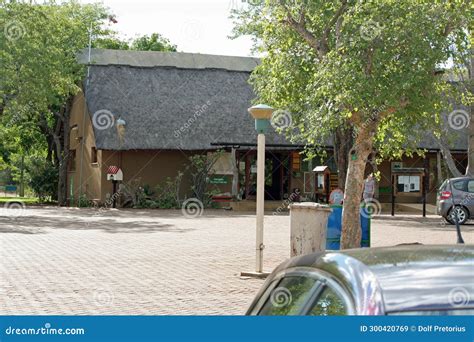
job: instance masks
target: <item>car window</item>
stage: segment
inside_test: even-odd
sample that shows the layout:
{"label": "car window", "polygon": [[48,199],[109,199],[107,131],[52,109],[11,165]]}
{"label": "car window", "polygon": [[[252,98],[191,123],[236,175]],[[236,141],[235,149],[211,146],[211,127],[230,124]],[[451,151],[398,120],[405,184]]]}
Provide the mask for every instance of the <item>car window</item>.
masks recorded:
{"label": "car window", "polygon": [[347,315],[347,306],[343,298],[331,288],[326,286],[313,307],[309,312],[308,315],[317,316],[324,316],[343,315]]}
{"label": "car window", "polygon": [[258,315],[298,315],[312,294],[312,290],[316,283],[315,279],[309,277],[299,276],[290,276],[282,279],[278,285],[272,290],[267,300],[260,311]]}
{"label": "car window", "polygon": [[443,181],[443,182],[439,188],[439,191],[444,191],[448,183],[448,180],[447,180]]}
{"label": "car window", "polygon": [[468,191],[468,192],[473,193],[474,193],[474,180],[469,180],[468,183],[468,187],[467,185]]}
{"label": "car window", "polygon": [[454,188],[461,191],[466,191],[466,181],[456,181],[458,182],[453,182],[453,188]]}

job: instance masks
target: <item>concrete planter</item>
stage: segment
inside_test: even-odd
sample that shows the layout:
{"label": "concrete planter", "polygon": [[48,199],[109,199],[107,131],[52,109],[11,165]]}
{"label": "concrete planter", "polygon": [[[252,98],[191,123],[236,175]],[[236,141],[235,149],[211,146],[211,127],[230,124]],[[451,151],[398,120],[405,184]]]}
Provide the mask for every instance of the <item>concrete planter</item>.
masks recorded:
{"label": "concrete planter", "polygon": [[302,203],[294,203],[289,205],[290,213],[290,257],[297,256],[325,250],[326,244],[326,234],[328,217],[332,210],[327,206],[311,202],[304,202]]}

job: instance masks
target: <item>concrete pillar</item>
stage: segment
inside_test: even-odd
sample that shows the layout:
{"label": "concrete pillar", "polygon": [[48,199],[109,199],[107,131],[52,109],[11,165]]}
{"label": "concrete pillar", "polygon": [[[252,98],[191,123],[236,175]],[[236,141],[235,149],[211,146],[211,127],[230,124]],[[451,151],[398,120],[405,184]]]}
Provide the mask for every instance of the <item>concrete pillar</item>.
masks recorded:
{"label": "concrete pillar", "polygon": [[290,213],[290,255],[291,257],[315,252],[324,251],[326,246],[326,239],[327,221],[331,211],[329,207],[318,203],[308,202],[304,202],[302,203],[293,203],[289,205]]}

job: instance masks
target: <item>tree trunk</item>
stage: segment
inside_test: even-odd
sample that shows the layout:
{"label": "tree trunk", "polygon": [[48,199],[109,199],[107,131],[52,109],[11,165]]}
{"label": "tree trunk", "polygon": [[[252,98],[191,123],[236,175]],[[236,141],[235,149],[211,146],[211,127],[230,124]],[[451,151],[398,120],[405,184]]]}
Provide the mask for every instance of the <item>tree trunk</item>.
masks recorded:
{"label": "tree trunk", "polygon": [[54,136],[57,147],[56,149],[59,159],[58,182],[58,206],[68,206],[67,197],[67,177],[68,173],[69,153],[70,153],[69,148],[70,144],[69,137],[69,125],[70,113],[72,102],[72,97],[67,100],[63,112],[59,119],[60,123],[59,130]]}
{"label": "tree trunk", "polygon": [[[468,130],[468,165],[466,169],[465,176],[474,176],[474,121],[473,104],[471,103],[469,107],[470,114],[470,118]],[[468,91],[472,94],[474,90],[474,81],[473,77],[474,71],[474,48],[471,52],[471,55],[468,68],[468,75],[469,79],[467,83],[468,85]]]}
{"label": "tree trunk", "polygon": [[448,168],[453,177],[459,177],[463,175],[461,173],[457,168],[448,145],[444,142],[446,140],[442,137],[439,139],[437,139],[438,144],[440,148],[440,150]]}
{"label": "tree trunk", "polygon": [[68,122],[63,123],[64,134],[63,135],[63,144],[62,152],[60,158],[58,180],[58,205],[63,206],[68,206],[67,197],[67,176],[68,172],[69,152],[69,139],[68,128],[69,120],[63,120]]}
{"label": "tree trunk", "polygon": [[349,155],[352,144],[352,129],[342,128],[337,128],[334,135],[334,156],[337,168],[338,174],[338,186],[340,189],[344,189],[347,175],[347,171],[349,162]]}
{"label": "tree trunk", "polygon": [[364,174],[368,158],[372,150],[373,144],[371,130],[367,127],[361,127],[356,138],[349,158],[349,162],[345,186],[345,191],[343,207],[342,222],[341,245],[341,249],[356,248],[360,247],[361,243],[360,208],[360,204],[362,196],[364,184]]}
{"label": "tree trunk", "polygon": [[[372,172],[374,176],[378,171],[378,167],[376,159],[377,153],[378,152],[373,151],[370,156],[368,162],[370,164],[372,168]],[[374,187],[375,185],[374,194],[374,198],[378,199],[379,197],[379,186],[377,178],[374,178]]]}
{"label": "tree trunk", "polygon": [[474,122],[473,124],[474,118],[473,109],[473,105],[470,105],[470,120],[468,130],[468,163],[465,174],[467,176],[474,176]]}

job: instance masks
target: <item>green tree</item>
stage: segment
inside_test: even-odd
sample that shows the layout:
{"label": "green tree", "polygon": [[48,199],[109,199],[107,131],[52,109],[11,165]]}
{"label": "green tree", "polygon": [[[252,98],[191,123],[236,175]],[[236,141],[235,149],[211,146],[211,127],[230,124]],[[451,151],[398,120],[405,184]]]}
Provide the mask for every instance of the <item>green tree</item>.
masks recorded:
{"label": "green tree", "polygon": [[30,178],[28,183],[31,188],[40,201],[43,201],[47,198],[55,198],[57,193],[57,180],[58,176],[57,174],[58,170],[48,161],[43,158],[33,158],[29,161],[29,165],[27,167]]}
{"label": "green tree", "polygon": [[349,146],[346,180],[341,248],[360,247],[361,231],[358,217],[364,182],[364,172],[370,155],[376,149],[381,157],[398,157],[404,153],[412,154],[423,133],[433,127],[433,122],[440,122],[440,95],[447,87],[436,71],[460,51],[452,46],[466,46],[467,38],[466,32],[469,22],[469,2],[464,0],[450,1],[409,0],[405,1],[385,0],[323,0],[266,1],[250,2],[246,8],[234,13],[236,35],[250,34],[255,38],[256,49],[264,55],[261,65],[257,67],[251,79],[259,100],[291,112],[293,124],[286,132],[294,140],[303,141],[310,145],[322,145],[331,137],[338,145],[336,150]]}
{"label": "green tree", "polygon": [[149,36],[145,35],[134,39],[130,45],[130,50],[149,51],[165,51],[176,52],[177,50],[176,45],[171,44],[169,40],[158,33],[154,33]]}
{"label": "green tree", "polygon": [[27,153],[29,149],[43,147],[37,142],[41,138],[47,149],[47,157],[58,170],[58,200],[61,205],[66,204],[66,183],[69,145],[69,117],[73,97],[80,89],[80,83],[84,76],[84,67],[76,62],[76,53],[87,46],[89,41],[89,32],[97,36],[107,35],[107,31],[101,28],[103,20],[107,18],[107,11],[99,4],[81,5],[74,0],[63,3],[47,2],[40,4],[17,2],[2,3],[0,10],[0,19],[2,26],[0,37],[1,46],[0,59],[2,66],[2,86],[0,96],[0,108],[2,124],[17,128],[19,142],[24,148],[22,152]]}
{"label": "green tree", "polygon": [[150,35],[146,35],[140,36],[132,40],[122,39],[112,32],[110,36],[95,39],[92,43],[92,48],[98,48],[118,50],[125,50],[148,51],[165,51],[176,52],[177,49],[176,45],[171,44],[169,40],[158,33],[154,33]]}
{"label": "green tree", "polygon": [[92,47],[95,48],[107,49],[118,50],[129,50],[130,48],[128,41],[124,40],[122,40],[119,38],[114,36],[112,37],[107,37],[95,39],[92,43]]}

